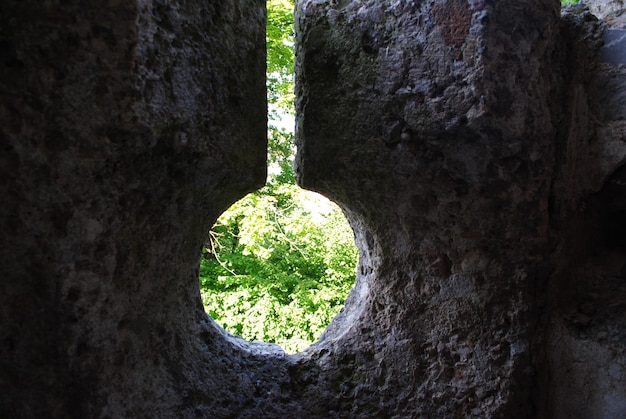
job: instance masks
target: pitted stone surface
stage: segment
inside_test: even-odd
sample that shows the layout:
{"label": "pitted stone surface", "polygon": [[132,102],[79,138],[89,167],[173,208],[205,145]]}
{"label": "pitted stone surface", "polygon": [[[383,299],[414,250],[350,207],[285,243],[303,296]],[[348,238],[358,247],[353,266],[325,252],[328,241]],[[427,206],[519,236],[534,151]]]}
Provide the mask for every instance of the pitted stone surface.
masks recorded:
{"label": "pitted stone surface", "polygon": [[[0,300],[0,416],[8,418],[61,417],[189,417],[215,398],[235,409],[244,399],[223,382],[242,388],[253,385],[237,378],[238,352],[205,317],[198,294],[197,273],[201,245],[212,221],[235,200],[264,183],[266,142],[264,1],[191,1],[22,2],[11,0],[0,3],[0,196],[0,262],[2,273]],[[233,354],[225,361],[215,340]],[[219,416],[220,408],[209,409]]]}
{"label": "pitted stone surface", "polygon": [[[374,418],[392,413],[404,417],[453,417],[460,413],[487,417],[525,417],[531,414],[528,390],[532,374],[530,347],[534,312],[533,289],[546,279],[545,261],[548,249],[548,197],[553,168],[554,109],[548,104],[555,93],[551,58],[558,27],[558,6],[552,2],[499,2],[495,5],[479,2],[352,1],[340,6],[332,2],[300,1],[298,10],[297,89],[297,174],[302,185],[325,194],[343,205],[357,229],[357,243],[366,259],[361,261],[355,290],[317,349],[310,350],[320,373],[318,393],[327,385],[327,397],[332,398],[332,382],[344,390],[335,397],[334,411],[366,412]],[[324,342],[333,341],[333,350],[326,352]]]}
{"label": "pitted stone surface", "polygon": [[205,315],[198,293],[198,259],[207,228],[233,201],[262,184],[265,172],[264,1],[109,1],[99,5],[52,1],[39,4],[9,0],[0,5],[0,241],[0,416],[14,418],[51,417],[309,418],[468,417],[490,418],[619,417],[625,406],[626,274],[624,185],[626,181],[625,67],[599,62],[604,25],[583,7],[567,8],[560,17],[558,0],[432,0],[298,0],[297,5],[297,173],[300,184],[337,200],[353,225],[360,254],[356,284],[343,310],[318,343],[302,353],[287,357],[278,346],[231,337]]}

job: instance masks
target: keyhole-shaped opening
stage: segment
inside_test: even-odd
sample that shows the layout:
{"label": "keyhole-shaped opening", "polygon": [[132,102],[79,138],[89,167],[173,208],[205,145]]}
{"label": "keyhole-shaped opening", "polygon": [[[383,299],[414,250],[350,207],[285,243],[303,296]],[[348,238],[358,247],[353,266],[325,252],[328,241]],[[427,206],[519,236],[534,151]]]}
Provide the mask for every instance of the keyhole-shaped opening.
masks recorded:
{"label": "keyhole-shaped opening", "polygon": [[200,269],[200,286],[203,303],[208,314],[229,332],[249,340],[276,343],[289,353],[301,351],[316,341],[333,318],[341,309],[350,290],[354,284],[357,255],[353,232],[340,208],[321,195],[306,191],[296,185],[293,168],[294,148],[293,70],[294,64],[293,41],[293,0],[268,0],[267,37],[268,147],[268,179],[263,188],[246,196],[229,208],[218,220],[210,231]]}

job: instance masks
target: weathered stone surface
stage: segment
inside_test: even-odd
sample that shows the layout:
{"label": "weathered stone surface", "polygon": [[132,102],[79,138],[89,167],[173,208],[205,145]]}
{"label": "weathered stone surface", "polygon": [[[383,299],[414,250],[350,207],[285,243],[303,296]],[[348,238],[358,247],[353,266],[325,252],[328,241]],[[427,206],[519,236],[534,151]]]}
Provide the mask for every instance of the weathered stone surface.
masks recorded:
{"label": "weathered stone surface", "polygon": [[626,128],[624,111],[626,104],[626,68],[602,62],[597,56],[602,54],[603,24],[588,13],[568,14],[563,17],[564,30],[563,49],[571,51],[567,65],[569,79],[562,124],[557,141],[558,169],[554,177],[551,210],[551,228],[555,246],[551,257],[555,268],[548,286],[548,303],[544,319],[547,325],[543,350],[548,363],[541,368],[547,372],[537,381],[544,400],[542,413],[544,417],[569,418],[599,417],[604,418],[622,417],[626,411],[626,316],[623,308],[626,303],[625,270],[626,263],[625,218],[624,163],[626,159]]}
{"label": "weathered stone surface", "polygon": [[626,9],[626,3],[622,0],[588,0],[583,3],[589,8],[589,9],[593,14],[602,19],[611,16],[625,9]]}
{"label": "weathered stone surface", "polygon": [[[357,285],[345,311],[326,333],[336,351],[363,354],[347,372],[362,377],[350,405],[368,403],[368,391],[382,402],[368,410],[382,416],[389,405],[403,416],[452,417],[459,414],[486,417],[619,417],[625,406],[624,346],[623,289],[623,196],[620,166],[624,161],[624,70],[596,62],[603,32],[594,16],[575,8],[558,23],[548,6],[524,5],[538,14],[521,22],[514,5],[499,1],[500,10],[476,1],[468,30],[462,12],[468,4],[454,1],[430,4],[357,2],[338,4],[302,1],[300,24],[299,173],[302,184],[331,196],[346,207],[355,224],[364,256]],[[330,371],[341,370],[344,360],[331,352],[316,361]],[[536,385],[533,399],[529,395],[531,379]],[[462,22],[452,30],[445,25],[453,21]],[[399,383],[408,374],[412,379]]]}
{"label": "weathered stone surface", "polygon": [[601,50],[601,60],[609,64],[616,65],[626,65],[626,30],[620,29],[607,29],[604,33],[604,40],[605,44]]}
{"label": "weathered stone surface", "polygon": [[622,0],[588,0],[584,3],[584,7],[588,7],[593,14],[603,20],[611,26],[622,29],[626,29],[626,3]]}
{"label": "weathered stone surface", "polygon": [[212,221],[234,201],[264,183],[266,145],[264,0],[184,1],[27,2],[8,0],[0,3],[0,197],[0,263],[2,275],[0,294],[0,417],[190,417],[207,399],[234,400],[230,413],[240,397],[230,390],[241,385],[231,378],[220,379],[231,367],[218,355],[219,345],[208,353],[205,346],[224,339],[202,312],[196,277],[201,246]]}
{"label": "weathered stone surface", "polygon": [[620,417],[626,409],[626,286],[626,189],[626,73],[626,67],[599,61],[604,25],[583,7],[571,8],[560,17],[558,0],[475,0],[395,1],[299,0],[297,4],[297,173],[302,186],[322,192],[342,205],[352,223],[361,252],[356,284],[343,310],[319,342],[301,354],[287,356],[277,346],[230,337],[203,313],[197,285],[198,256],[208,227],[230,203],[262,184],[265,172],[264,1],[107,1],[97,6],[76,2],[16,2],[0,2],[0,224],[0,417],[204,417],[208,418],[471,417]]}
{"label": "weathered stone surface", "polygon": [[324,193],[345,207],[357,230],[357,242],[363,255],[355,288],[344,311],[328,331],[319,348],[311,350],[312,363],[321,371],[316,394],[331,400],[330,409],[381,417],[392,414],[402,417],[526,417],[531,415],[530,387],[534,373],[531,350],[537,309],[536,289],[547,281],[547,259],[549,250],[548,203],[554,164],[554,137],[558,121],[559,80],[553,59],[559,30],[557,1],[468,2],[452,0],[431,2],[379,1],[342,2],[300,1],[298,17],[298,177],[303,186]]}

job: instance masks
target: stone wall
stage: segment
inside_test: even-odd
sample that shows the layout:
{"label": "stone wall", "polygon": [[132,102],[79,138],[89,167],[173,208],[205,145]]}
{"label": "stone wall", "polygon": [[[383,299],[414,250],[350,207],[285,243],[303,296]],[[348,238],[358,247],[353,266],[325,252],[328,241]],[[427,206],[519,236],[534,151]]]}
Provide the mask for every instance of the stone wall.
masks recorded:
{"label": "stone wall", "polygon": [[166,0],[82,2],[8,1],[0,4],[0,196],[1,247],[0,417],[185,417],[202,408],[203,401],[230,391],[223,370],[227,365],[215,354],[219,345],[204,349],[223,334],[206,318],[200,302],[197,278],[201,247],[211,223],[235,200],[264,183],[266,138],[264,0],[170,2]]}
{"label": "stone wall", "polygon": [[549,274],[549,197],[554,164],[554,136],[557,129],[561,85],[555,56],[559,26],[559,2],[471,2],[452,0],[445,2],[298,2],[298,177],[304,187],[320,191],[341,203],[355,222],[360,250],[371,257],[361,263],[350,305],[328,332],[334,351],[318,353],[327,373],[344,370],[347,357],[350,374],[340,378],[347,391],[335,397],[338,411],[366,408],[372,418],[394,413],[404,417],[527,417],[534,411],[530,393],[534,374],[532,338],[537,332],[535,296]]}
{"label": "stone wall", "polygon": [[[565,89],[563,114],[557,136],[557,169],[554,176],[551,204],[551,229],[554,247],[551,253],[554,269],[547,286],[547,303],[543,318],[546,333],[541,348],[546,358],[547,373],[539,376],[539,396],[545,400],[543,415],[559,418],[580,417],[614,418],[623,416],[626,411],[626,311],[626,258],[624,166],[626,162],[626,59],[623,55],[624,44],[615,44],[613,35],[621,31],[612,20],[598,21],[591,13],[569,8],[562,20],[563,30],[562,47],[565,53]],[[590,3],[591,10],[598,10],[604,1]]]}
{"label": "stone wall", "polygon": [[343,309],[317,343],[302,353],[287,357],[277,346],[229,336],[204,313],[198,290],[198,257],[208,228],[231,203],[264,183],[266,144],[264,2],[260,0],[196,1],[108,1],[96,6],[78,2],[0,2],[0,196],[5,197],[0,208],[0,417],[151,417],[262,418],[416,417],[433,418],[620,417],[626,410],[626,254],[626,168],[626,88],[618,27],[599,20],[581,5],[560,12],[557,0],[394,0],[298,0],[296,10],[297,51],[297,176],[301,186],[323,193],[341,205],[353,227],[360,256],[355,285]]}

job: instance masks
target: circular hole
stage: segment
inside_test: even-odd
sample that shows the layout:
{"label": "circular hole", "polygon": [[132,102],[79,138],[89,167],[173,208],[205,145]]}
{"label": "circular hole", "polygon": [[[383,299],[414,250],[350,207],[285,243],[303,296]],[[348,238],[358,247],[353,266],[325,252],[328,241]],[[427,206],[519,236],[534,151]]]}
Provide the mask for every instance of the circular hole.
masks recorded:
{"label": "circular hole", "polygon": [[245,197],[236,203],[220,217],[211,230],[200,268],[200,287],[203,303],[208,314],[227,331],[251,341],[261,341],[279,344],[287,353],[299,352],[318,340],[325,328],[342,308],[346,298],[355,281],[357,256],[353,232],[339,207],[319,194],[306,191],[293,184],[275,183]]}
{"label": "circular hole", "polygon": [[333,318],[342,308],[356,277],[357,252],[353,233],[340,208],[320,195],[296,187],[293,169],[294,146],[293,71],[294,66],[293,1],[270,0],[267,4],[267,80],[268,102],[268,183],[264,188],[241,199],[223,214],[211,229],[200,268],[200,289],[205,311],[229,332],[249,340],[276,343],[289,353],[301,351],[317,340]]}

